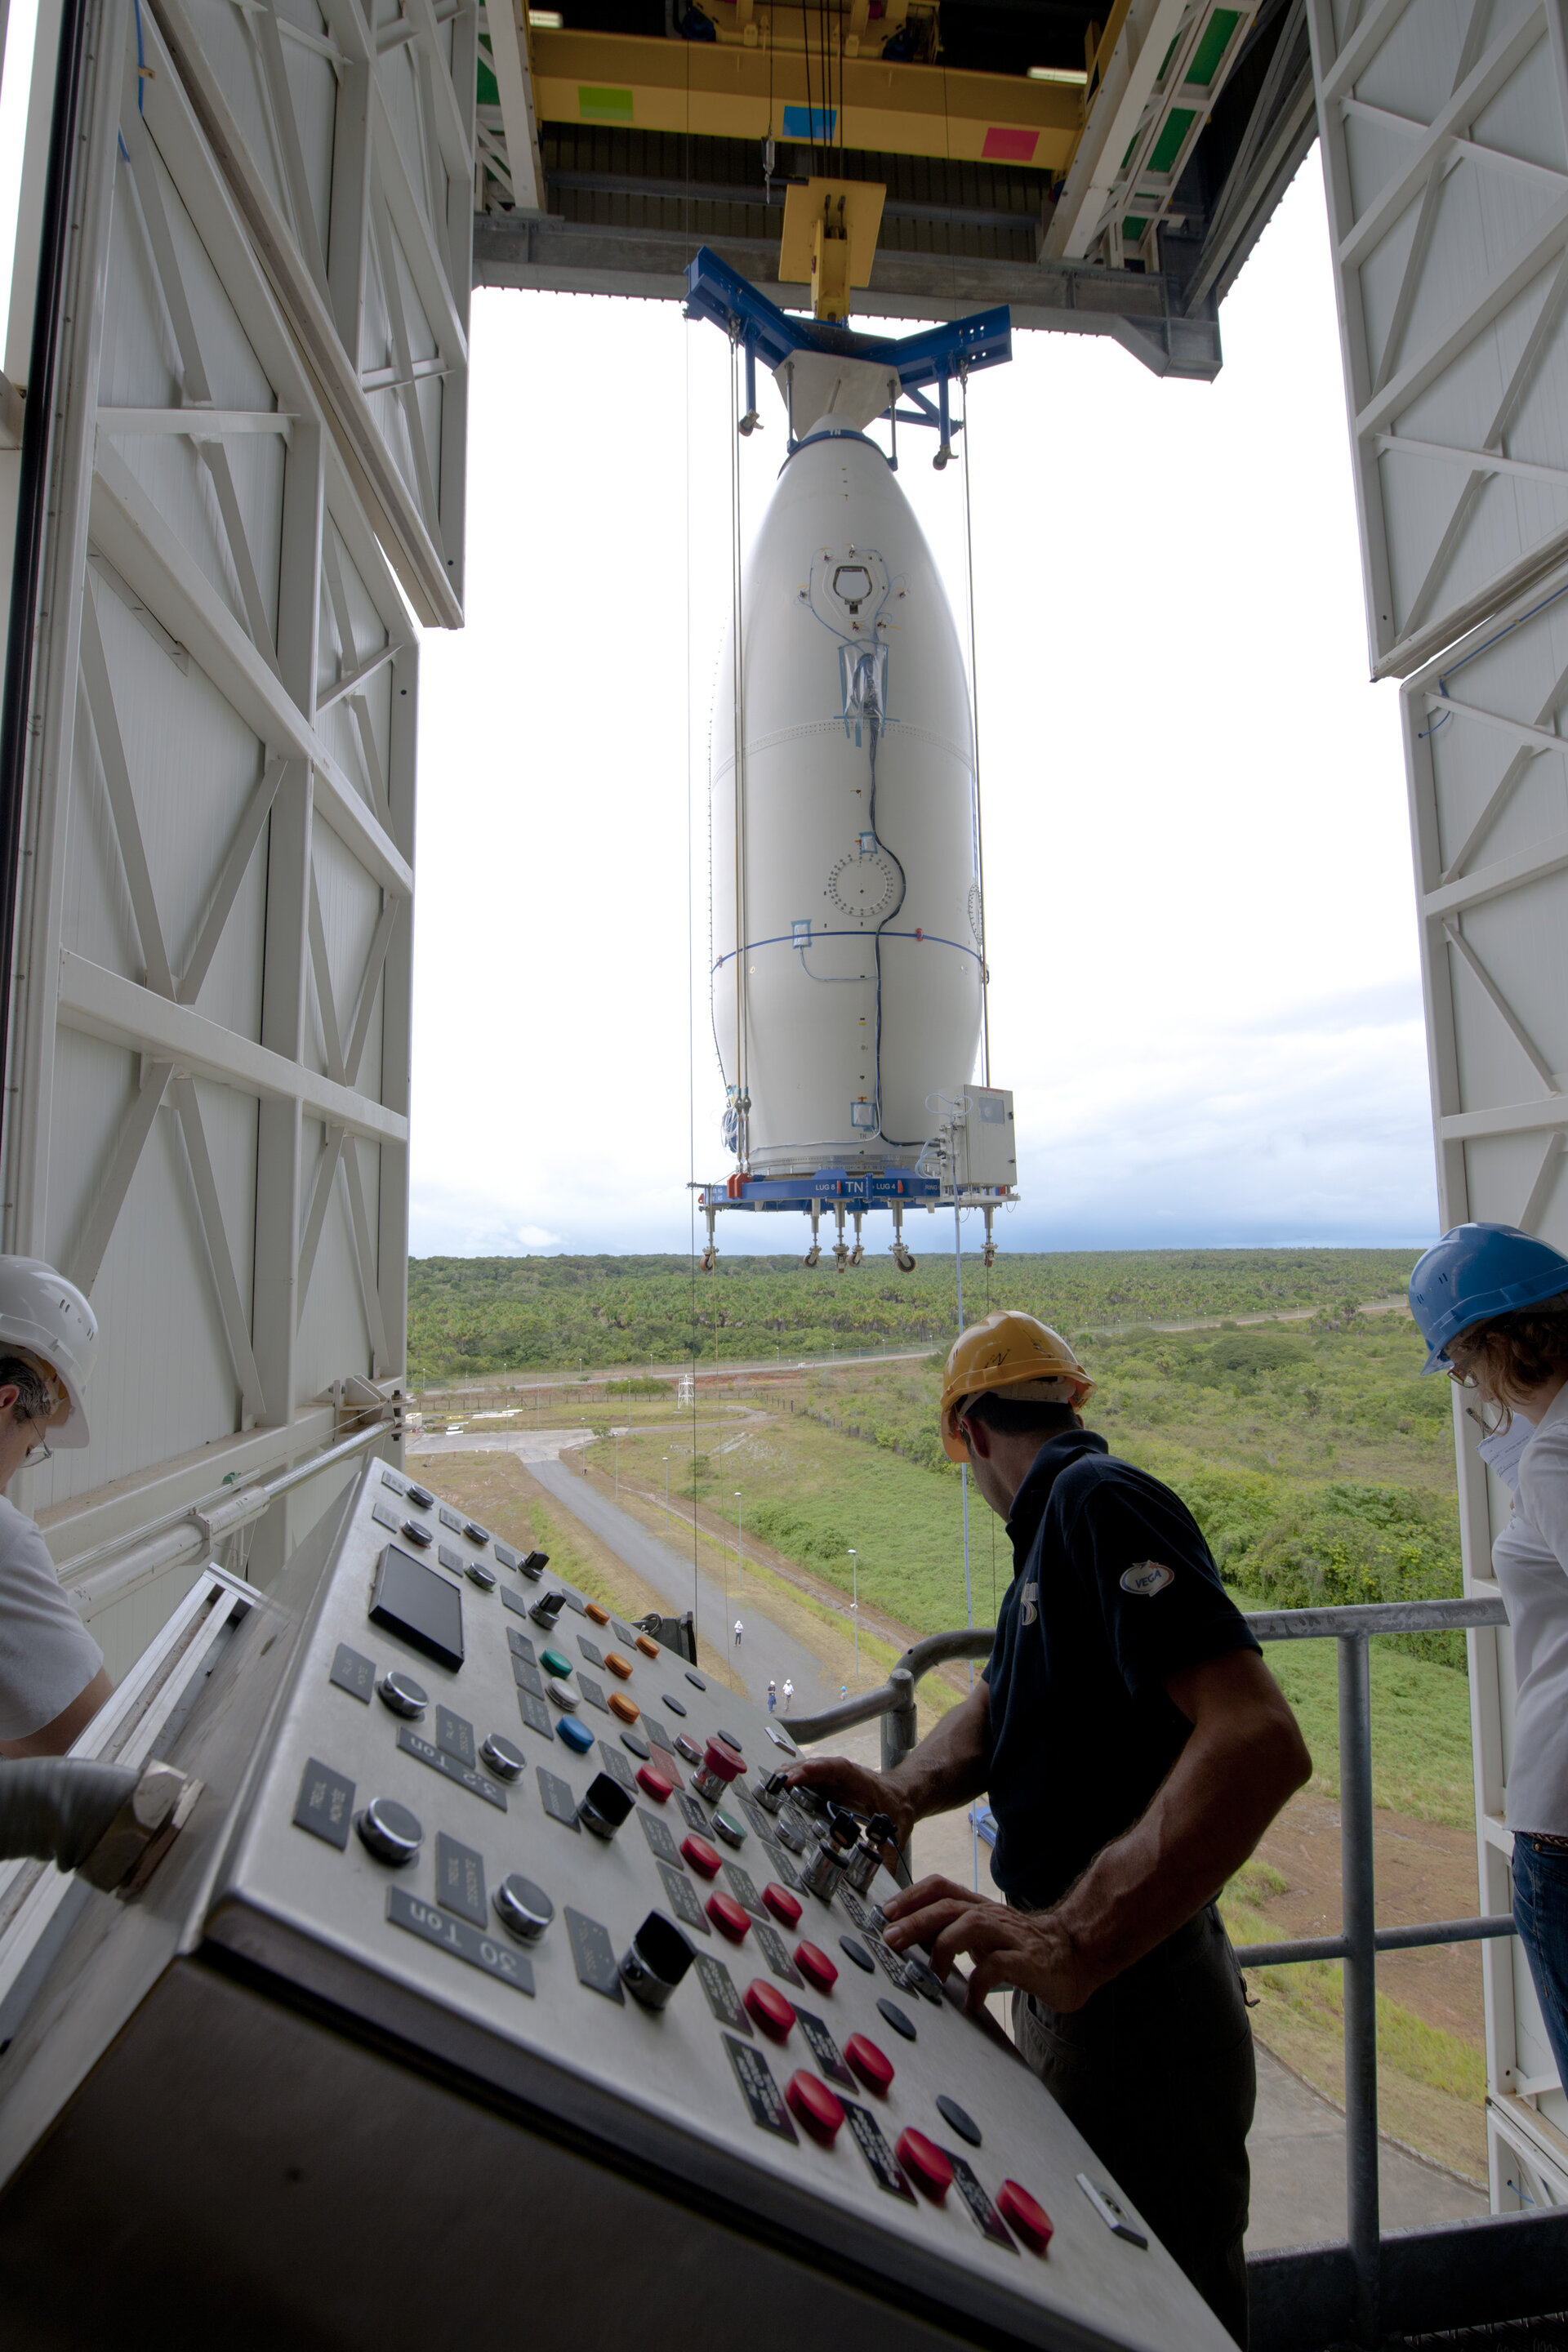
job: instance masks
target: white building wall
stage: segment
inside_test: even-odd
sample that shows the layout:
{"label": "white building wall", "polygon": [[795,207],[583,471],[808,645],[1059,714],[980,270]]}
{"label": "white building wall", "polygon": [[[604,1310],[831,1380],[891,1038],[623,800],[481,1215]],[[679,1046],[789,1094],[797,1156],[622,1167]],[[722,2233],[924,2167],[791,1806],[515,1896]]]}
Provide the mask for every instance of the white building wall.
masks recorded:
{"label": "white building wall", "polygon": [[[1559,0],[1309,0],[1361,536],[1373,675],[1400,676],[1442,1225],[1474,1217],[1519,1223],[1568,1251],[1568,1185],[1562,1181],[1568,1109],[1568,38]],[[1493,2205],[1568,2201],[1568,2100],[1556,2078],[1521,1950],[1506,1939],[1484,1946]],[[1469,1635],[1481,1911],[1510,1908],[1505,1792],[1514,1735],[1511,1640],[1505,1627]],[[1510,1503],[1475,1453],[1479,1431],[1455,1397],[1467,1591],[1494,1595],[1489,1550]]]}

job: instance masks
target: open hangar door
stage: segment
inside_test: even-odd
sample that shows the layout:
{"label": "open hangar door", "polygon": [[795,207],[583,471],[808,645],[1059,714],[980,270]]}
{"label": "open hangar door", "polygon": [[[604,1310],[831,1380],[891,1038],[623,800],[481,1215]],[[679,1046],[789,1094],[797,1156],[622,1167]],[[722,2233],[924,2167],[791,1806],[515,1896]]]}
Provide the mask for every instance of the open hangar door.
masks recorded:
{"label": "open hangar door", "polygon": [[151,0],[45,0],[38,32],[6,379],[27,389],[13,474],[17,510],[0,835],[13,934],[4,1147],[4,1248],[49,1258],[89,1293],[102,1328],[89,1447],[25,1474],[20,1496],[120,1675],[215,1549],[263,1582],[359,1465],[353,1456],[268,1504],[265,1486],[352,1436],[397,1448],[405,1332],[407,1133],[418,623],[460,623],[474,11],[426,9],[389,43],[351,0],[298,25],[272,7],[154,8]]}
{"label": "open hangar door", "polygon": [[[1516,1223],[1568,1250],[1568,1184],[1563,1181],[1568,1073],[1568,47],[1561,0],[1310,0],[1310,11],[1373,676],[1400,677],[1442,1227],[1470,1217]],[[1557,2080],[1521,1946],[1506,1939],[1484,1945],[1492,2203],[1500,2210],[1568,2202],[1568,2100]],[[1486,1627],[1468,1634],[1482,1912],[1511,1907],[1505,1793],[1512,1747],[1514,1675],[1509,1631]],[[1511,1498],[1476,1453],[1481,1429],[1454,1392],[1467,1593],[1495,1596],[1489,1552]]]}

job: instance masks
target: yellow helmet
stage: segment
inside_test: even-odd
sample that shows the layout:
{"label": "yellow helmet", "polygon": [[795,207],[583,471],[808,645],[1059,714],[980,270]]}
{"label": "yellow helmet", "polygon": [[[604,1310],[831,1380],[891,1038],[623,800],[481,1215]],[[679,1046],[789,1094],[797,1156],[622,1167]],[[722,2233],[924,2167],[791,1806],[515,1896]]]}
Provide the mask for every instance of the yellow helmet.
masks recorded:
{"label": "yellow helmet", "polygon": [[1081,1405],[1095,1385],[1062,1336],[1029,1314],[1001,1309],[965,1329],[955,1342],[947,1360],[941,1406],[941,1440],[950,1459],[961,1463],[967,1459],[964,1443],[957,1426],[959,1408],[964,1400],[989,1391],[1007,1391],[1018,1401]]}

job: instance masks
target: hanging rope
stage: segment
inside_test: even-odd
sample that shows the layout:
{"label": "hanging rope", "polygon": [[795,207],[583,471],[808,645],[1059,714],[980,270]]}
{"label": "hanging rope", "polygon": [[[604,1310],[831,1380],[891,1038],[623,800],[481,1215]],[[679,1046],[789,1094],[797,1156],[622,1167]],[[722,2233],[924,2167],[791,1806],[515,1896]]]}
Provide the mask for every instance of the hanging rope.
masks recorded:
{"label": "hanging rope", "polygon": [[986,919],[980,764],[980,730],[973,559],[973,552],[970,445],[971,429],[967,401],[967,367],[961,367],[963,509],[964,518],[973,769],[973,800],[977,885],[979,893],[983,1029],[983,1085],[990,1087],[988,996],[989,973],[985,935]]}
{"label": "hanging rope", "polygon": [[749,1062],[747,1027],[746,953],[748,932],[746,896],[746,803],[744,764],[742,603],[740,466],[740,351],[738,332],[731,327],[730,383],[731,405],[731,534],[732,698],[732,772],[734,856],[735,968],[737,1160],[742,1171],[749,1167]]}

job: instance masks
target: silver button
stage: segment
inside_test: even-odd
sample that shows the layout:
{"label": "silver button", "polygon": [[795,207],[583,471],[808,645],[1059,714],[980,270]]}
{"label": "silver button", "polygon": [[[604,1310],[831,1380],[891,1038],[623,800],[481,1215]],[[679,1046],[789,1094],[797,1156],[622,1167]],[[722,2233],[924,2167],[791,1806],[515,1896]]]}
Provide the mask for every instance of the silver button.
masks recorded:
{"label": "silver button", "polygon": [[580,1706],[580,1696],[578,1692],[558,1678],[551,1678],[546,1685],[547,1695],[562,1709],[569,1711],[574,1710]]}
{"label": "silver button", "polygon": [[498,1916],[510,1934],[521,1942],[533,1943],[543,1934],[554,1916],[554,1903],[536,1883],[519,1874],[511,1874],[494,1891],[493,1905]]}
{"label": "silver button", "polygon": [[427,1692],[405,1670],[395,1669],[386,1673],[376,1687],[384,1705],[396,1715],[412,1719],[422,1717],[428,1704]]}
{"label": "silver button", "polygon": [[471,1561],[467,1564],[467,1574],[469,1580],[478,1586],[487,1591],[494,1591],[498,1580],[495,1573],[481,1562]]}
{"label": "silver button", "polygon": [[497,1777],[510,1781],[517,1779],[524,1769],[525,1759],[520,1749],[511,1742],[500,1735],[491,1733],[481,1744],[479,1752],[482,1760]]}
{"label": "silver button", "polygon": [[403,1866],[416,1858],[422,1845],[424,1833],[421,1822],[408,1809],[392,1800],[378,1797],[356,1817],[355,1826],[363,1845],[377,1859],[394,1866]]}

